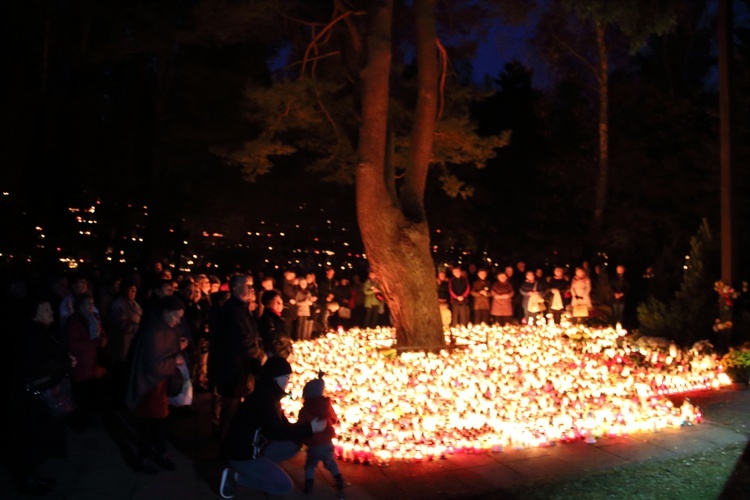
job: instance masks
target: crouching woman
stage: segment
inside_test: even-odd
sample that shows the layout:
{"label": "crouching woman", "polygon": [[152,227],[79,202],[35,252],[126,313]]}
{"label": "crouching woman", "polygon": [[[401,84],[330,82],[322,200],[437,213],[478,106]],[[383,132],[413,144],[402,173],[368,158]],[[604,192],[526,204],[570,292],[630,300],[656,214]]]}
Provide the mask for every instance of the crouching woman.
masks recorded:
{"label": "crouching woman", "polygon": [[285,359],[280,357],[271,357],[263,367],[262,375],[256,383],[254,391],[244,399],[230,425],[228,433],[221,446],[221,454],[228,462],[230,467],[224,469],[221,480],[220,493],[223,498],[233,498],[236,485],[265,492],[272,495],[288,495],[293,490],[293,483],[290,477],[278,464],[295,456],[299,450],[299,442],[317,432],[324,431],[327,422],[321,419],[316,419],[309,423],[305,422],[290,423],[283,413],[280,402],[285,393],[292,371],[291,367]]}

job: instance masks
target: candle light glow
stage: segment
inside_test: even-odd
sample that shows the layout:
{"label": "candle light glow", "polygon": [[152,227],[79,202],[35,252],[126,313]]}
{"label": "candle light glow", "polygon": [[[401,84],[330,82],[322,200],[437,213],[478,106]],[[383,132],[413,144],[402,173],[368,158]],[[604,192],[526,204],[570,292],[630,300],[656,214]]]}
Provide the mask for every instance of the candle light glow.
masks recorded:
{"label": "candle light glow", "polygon": [[308,342],[296,342],[292,362],[295,372],[288,397],[282,402],[288,418],[294,421],[302,405],[302,387],[321,370],[325,371],[326,389],[339,416],[335,446],[339,458],[355,462],[386,464],[393,460],[420,461],[440,458],[451,453],[499,452],[503,449],[542,446],[565,440],[620,436],[701,422],[700,409],[687,402],[677,409],[665,395],[701,389],[719,388],[731,383],[714,356],[692,349],[643,347],[631,342],[621,328],[594,328],[569,325],[546,325],[543,321],[535,326],[475,327],[446,329],[446,341],[453,337],[457,348],[436,353],[406,352],[396,357],[394,330],[387,328],[332,333]]}

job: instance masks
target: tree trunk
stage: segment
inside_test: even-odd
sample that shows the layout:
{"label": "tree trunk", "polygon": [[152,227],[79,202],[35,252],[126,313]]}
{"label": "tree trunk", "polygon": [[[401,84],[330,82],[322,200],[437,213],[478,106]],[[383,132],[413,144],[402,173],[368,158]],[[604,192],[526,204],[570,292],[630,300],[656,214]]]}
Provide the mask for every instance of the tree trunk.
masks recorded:
{"label": "tree trunk", "polygon": [[[423,209],[424,183],[418,177],[409,179],[409,175],[426,175],[426,164],[415,162],[410,166],[404,184],[412,187],[403,192],[401,198],[410,207],[407,216],[389,194],[385,168],[388,122],[389,81],[391,57],[391,35],[393,0],[373,2],[367,39],[368,62],[362,72],[363,101],[359,145],[360,162],[356,174],[356,191],[358,220],[367,256],[380,281],[391,312],[399,348],[414,349],[438,348],[445,344],[434,276],[435,271],[430,249],[429,232]],[[423,120],[432,120],[432,131],[436,117],[430,93],[437,90],[437,78],[430,82],[430,62],[423,68],[422,53],[430,54],[422,45],[429,36],[432,2],[428,0],[417,0],[414,5],[417,16],[419,71],[424,71],[420,84],[415,126]],[[432,147],[433,133],[412,135],[412,147],[425,148],[425,140]],[[432,19],[432,37],[429,41],[434,50],[434,19]]]}
{"label": "tree trunk", "polygon": [[599,60],[598,75],[600,108],[599,113],[598,133],[599,137],[599,165],[597,178],[594,211],[591,229],[591,244],[597,247],[602,232],[604,213],[606,206],[608,189],[608,63],[607,48],[605,38],[606,26],[597,21],[595,25]]}
{"label": "tree trunk", "polygon": [[725,284],[733,284],[736,274],[736,244],[734,218],[734,210],[732,182],[732,115],[731,56],[733,24],[732,0],[719,0],[717,17],[718,25],[719,92],[720,135],[721,203],[721,277]]}

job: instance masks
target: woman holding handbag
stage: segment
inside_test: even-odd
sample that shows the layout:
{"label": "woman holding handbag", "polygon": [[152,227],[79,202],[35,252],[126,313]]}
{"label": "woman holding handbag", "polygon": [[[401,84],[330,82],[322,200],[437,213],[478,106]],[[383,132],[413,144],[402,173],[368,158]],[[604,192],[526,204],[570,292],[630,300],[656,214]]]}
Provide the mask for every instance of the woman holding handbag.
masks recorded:
{"label": "woman holding handbag", "polygon": [[572,308],[572,316],[577,323],[583,323],[589,316],[589,312],[592,306],[590,295],[591,291],[591,282],[582,267],[575,268],[575,274],[571,282],[570,289],[572,296],[571,306]]}

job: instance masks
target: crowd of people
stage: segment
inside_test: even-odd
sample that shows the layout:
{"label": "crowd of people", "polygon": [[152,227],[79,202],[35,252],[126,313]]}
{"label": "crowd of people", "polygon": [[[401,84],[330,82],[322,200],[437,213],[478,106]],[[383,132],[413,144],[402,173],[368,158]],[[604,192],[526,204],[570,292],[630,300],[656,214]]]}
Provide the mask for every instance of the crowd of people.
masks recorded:
{"label": "crowd of people", "polygon": [[[344,482],[333,455],[336,415],[325,393],[323,373],[304,387],[305,405],[296,423],[289,423],[279,405],[292,372],[288,359],[296,343],[324,333],[357,326],[370,327],[389,324],[388,306],[375,273],[342,275],[328,266],[322,275],[286,270],[277,282],[272,276],[237,273],[223,280],[206,274],[175,275],[159,265],[145,277],[133,272],[95,287],[87,275],[56,276],[34,291],[22,279],[14,282],[5,305],[14,356],[6,379],[12,383],[8,428],[20,429],[3,443],[3,458],[22,492],[41,495],[54,487],[54,480],[38,476],[38,467],[46,457],[65,455],[65,433],[109,424],[116,415],[125,415],[138,423],[138,439],[134,444],[133,468],[149,475],[176,468],[166,448],[170,412],[191,411],[192,391],[210,392],[213,436],[221,441],[221,456],[227,461],[220,487],[221,496],[231,498],[237,485],[279,495],[290,493],[293,483],[278,463],[291,458],[306,444],[305,492],[313,490],[315,466],[321,461],[334,478],[338,493],[343,494]],[[592,316],[598,303],[612,307],[611,322],[619,322],[630,292],[623,265],[611,278],[600,268],[577,267],[569,277],[567,268],[555,267],[549,276],[520,262],[495,273],[472,265],[437,271],[438,299],[445,325],[525,323],[544,313],[559,323],[564,310],[581,322]]]}
{"label": "crowd of people", "polygon": [[623,323],[626,303],[630,300],[630,285],[623,265],[616,265],[616,273],[611,278],[603,266],[596,265],[592,270],[586,262],[574,269],[571,277],[569,267],[555,267],[549,275],[541,268],[527,269],[524,261],[518,261],[515,266],[508,266],[490,276],[487,268],[452,266],[449,277],[448,270],[440,270],[437,275],[438,298],[445,326],[461,326],[469,324],[523,324],[549,317],[559,325],[564,312],[578,323],[584,323],[590,318],[597,318],[600,322]]}

